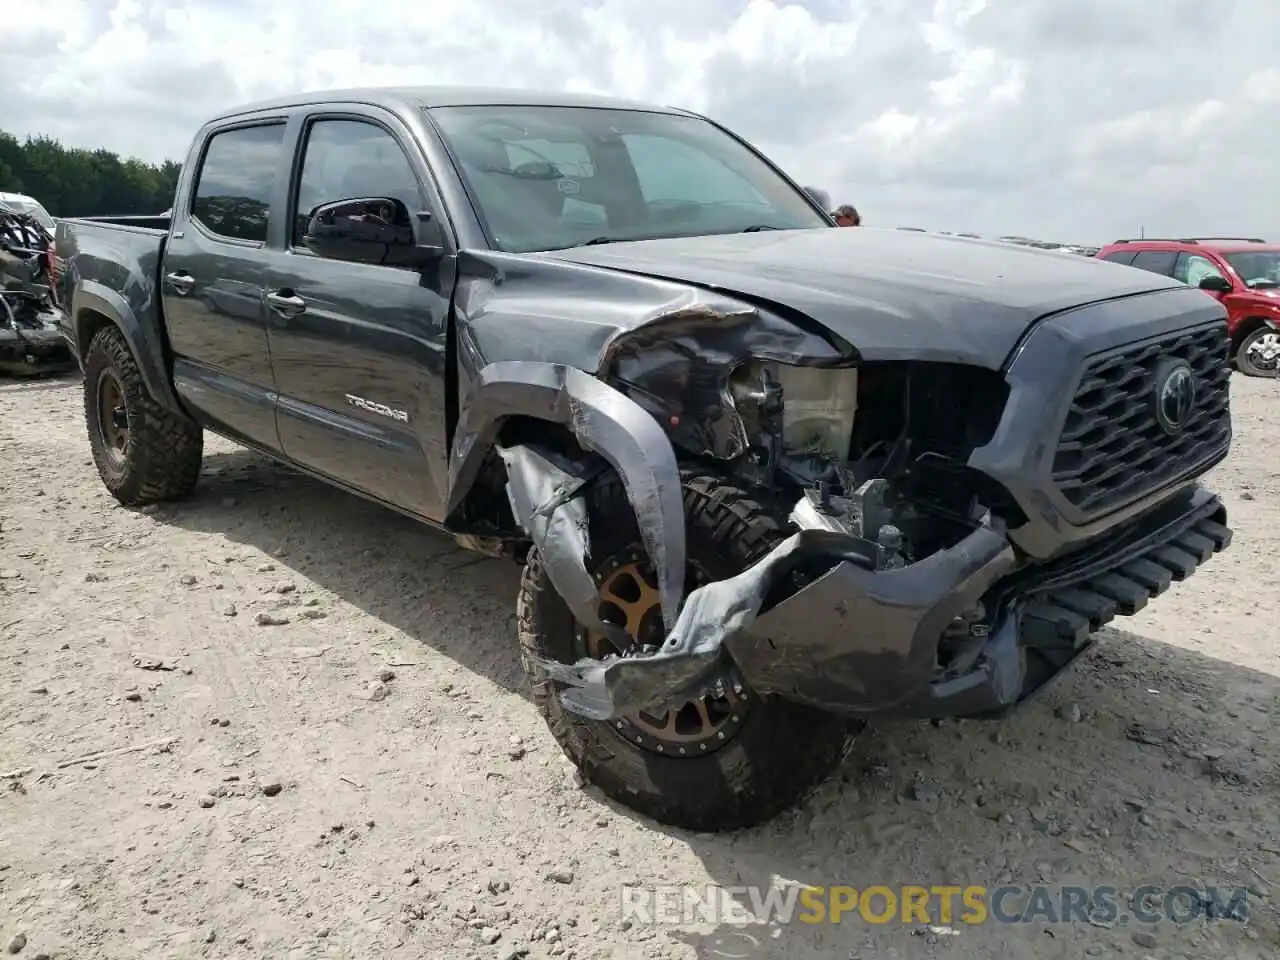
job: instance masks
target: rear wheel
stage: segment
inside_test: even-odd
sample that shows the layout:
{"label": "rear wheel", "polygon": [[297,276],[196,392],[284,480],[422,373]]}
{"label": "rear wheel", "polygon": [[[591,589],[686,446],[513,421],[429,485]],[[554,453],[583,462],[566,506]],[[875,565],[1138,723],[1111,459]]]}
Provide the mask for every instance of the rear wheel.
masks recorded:
{"label": "rear wheel", "polygon": [[202,457],[202,429],[190,419],[170,413],[152,399],[126,341],[118,329],[108,325],[92,338],[85,360],[84,393],[86,427],[94,461],[106,489],[122,504],[134,506],[188,495],[197,483]]}
{"label": "rear wheel", "polygon": [[[609,721],[592,721],[567,711],[557,696],[562,686],[533,677],[535,699],[553,735],[584,777],[611,797],[664,824],[702,831],[732,830],[763,822],[794,804],[825,778],[840,760],[853,722],[778,699],[757,697],[731,667],[708,682],[703,696],[660,715],[642,713]],[[591,572],[598,586],[601,619],[624,626],[634,645],[659,645],[664,633],[656,581],[640,541],[631,508],[618,478],[611,476],[591,489],[591,531]],[[787,536],[785,529],[742,491],[711,477],[686,475],[684,487],[688,553],[686,592],[701,584],[738,574]],[[520,640],[525,660],[548,658],[564,663],[616,653],[609,641],[579,625],[548,580],[536,547],[524,568],[519,599]]]}
{"label": "rear wheel", "polygon": [[1270,378],[1280,377],[1280,332],[1264,323],[1241,340],[1236,357],[1237,368],[1248,376]]}

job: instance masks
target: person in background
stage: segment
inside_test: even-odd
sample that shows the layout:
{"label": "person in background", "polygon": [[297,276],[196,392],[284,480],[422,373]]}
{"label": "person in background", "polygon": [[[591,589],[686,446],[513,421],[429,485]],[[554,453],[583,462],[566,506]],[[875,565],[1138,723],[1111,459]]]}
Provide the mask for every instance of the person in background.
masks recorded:
{"label": "person in background", "polygon": [[851,204],[845,204],[836,208],[831,214],[839,227],[855,227],[861,225],[861,218],[857,210]]}

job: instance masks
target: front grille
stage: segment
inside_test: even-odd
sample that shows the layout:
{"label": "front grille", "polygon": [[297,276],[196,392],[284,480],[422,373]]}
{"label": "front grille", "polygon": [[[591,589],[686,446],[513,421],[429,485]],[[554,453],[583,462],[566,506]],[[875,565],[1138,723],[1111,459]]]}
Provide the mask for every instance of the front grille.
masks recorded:
{"label": "front grille", "polygon": [[[1228,338],[1223,324],[1217,323],[1161,339],[1128,346],[1092,357],[1085,368],[1060,437],[1053,464],[1053,480],[1065,498],[1086,514],[1093,515],[1128,502],[1186,474],[1220,451],[1230,438],[1229,373]],[[1156,369],[1172,357],[1190,364],[1196,386],[1195,402],[1180,431],[1170,436],[1155,418]]]}

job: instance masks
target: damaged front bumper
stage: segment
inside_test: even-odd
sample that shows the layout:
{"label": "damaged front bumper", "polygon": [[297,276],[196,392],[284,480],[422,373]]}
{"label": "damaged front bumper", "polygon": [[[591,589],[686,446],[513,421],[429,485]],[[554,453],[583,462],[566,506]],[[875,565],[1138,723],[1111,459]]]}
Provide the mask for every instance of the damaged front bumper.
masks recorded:
{"label": "damaged front bumper", "polygon": [[[880,570],[866,540],[828,530],[801,530],[739,576],[700,587],[689,595],[676,623],[657,653],[570,664],[542,661],[532,666],[541,674],[564,685],[560,695],[568,710],[597,720],[656,711],[695,697],[727,669],[735,669],[757,694],[775,695],[848,716],[956,717],[997,714],[1036,693],[1090,645],[1093,634],[1117,615],[1131,615],[1231,543],[1225,507],[1212,492],[1197,485],[1082,549],[1047,563],[1022,564],[1004,533],[985,523],[952,547],[904,567]],[[821,555],[838,561],[824,574],[761,614],[770,591],[797,565]],[[980,620],[965,620],[974,609],[983,611]]]}

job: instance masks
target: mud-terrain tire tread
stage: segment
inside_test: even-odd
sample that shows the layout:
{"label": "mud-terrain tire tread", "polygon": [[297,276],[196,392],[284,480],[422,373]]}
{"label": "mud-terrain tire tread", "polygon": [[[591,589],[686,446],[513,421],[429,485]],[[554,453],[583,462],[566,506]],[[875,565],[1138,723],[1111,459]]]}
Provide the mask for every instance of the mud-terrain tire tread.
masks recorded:
{"label": "mud-terrain tire tread", "polygon": [[[534,676],[529,664],[542,656],[571,663],[573,618],[546,576],[538,550],[533,548],[524,567],[518,601],[518,629],[522,659],[532,681],[534,701],[556,740],[581,773],[583,780],[635,811],[665,825],[706,832],[736,830],[760,824],[797,805],[826,779],[845,754],[850,738],[863,724],[780,699],[756,697],[739,733],[728,744],[702,758],[658,757],[628,745],[604,722],[589,720],[566,711],[552,682]],[[716,560],[716,576],[729,576],[752,564],[788,535],[788,531],[746,492],[724,480],[686,470],[682,476],[689,557],[709,565]],[[606,474],[589,490],[591,516],[610,518],[602,532],[592,531],[592,553],[600,559],[639,541],[633,512],[617,474]]]}
{"label": "mud-terrain tire tread", "polygon": [[[104,484],[115,499],[125,506],[137,506],[184,497],[191,493],[198,482],[203,455],[203,431],[193,420],[166,410],[152,398],[144,383],[136,361],[122,333],[113,325],[97,331],[86,353],[84,379],[84,405],[86,425],[94,460]],[[130,421],[130,443],[124,471],[114,478],[104,465],[97,424],[98,372],[107,367],[112,369],[121,386]]]}

